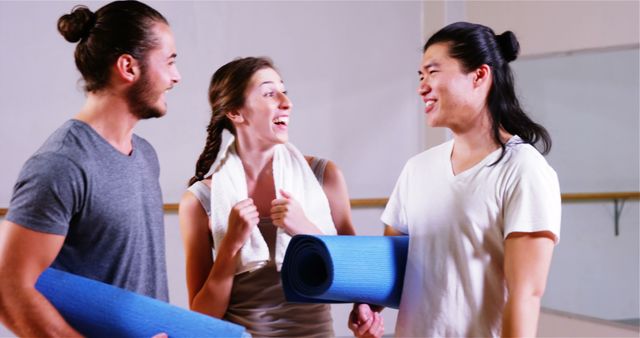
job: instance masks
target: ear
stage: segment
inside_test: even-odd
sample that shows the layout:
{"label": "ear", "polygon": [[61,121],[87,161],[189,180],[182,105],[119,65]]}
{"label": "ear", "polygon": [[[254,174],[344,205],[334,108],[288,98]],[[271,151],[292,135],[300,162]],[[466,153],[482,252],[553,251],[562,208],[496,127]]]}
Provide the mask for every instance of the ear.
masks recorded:
{"label": "ear", "polygon": [[473,82],[474,88],[483,87],[491,84],[491,75],[492,77],[491,67],[486,64],[483,64],[473,72]]}
{"label": "ear", "polygon": [[235,111],[230,111],[226,113],[227,118],[229,118],[230,119],[232,123],[240,123],[244,122],[244,118],[242,114],[238,111],[237,110]]}
{"label": "ear", "polygon": [[135,82],[139,77],[141,73],[140,65],[136,59],[132,56],[128,54],[122,54],[117,58],[115,65],[115,72],[118,78],[126,82]]}

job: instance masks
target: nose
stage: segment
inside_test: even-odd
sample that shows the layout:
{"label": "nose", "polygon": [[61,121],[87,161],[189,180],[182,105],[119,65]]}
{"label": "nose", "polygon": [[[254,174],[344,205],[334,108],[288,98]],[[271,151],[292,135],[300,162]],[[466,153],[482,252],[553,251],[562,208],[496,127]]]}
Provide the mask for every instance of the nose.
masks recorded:
{"label": "nose", "polygon": [[279,108],[283,110],[291,109],[292,107],[292,103],[288,96],[284,93],[280,92],[279,94],[280,98]]}
{"label": "nose", "polygon": [[181,81],[181,76],[179,71],[177,67],[176,66],[172,76],[173,74],[171,82],[175,84]]}
{"label": "nose", "polygon": [[426,79],[421,79],[419,85],[417,89],[417,92],[420,96],[424,96],[428,94],[431,90],[431,88],[426,81]]}

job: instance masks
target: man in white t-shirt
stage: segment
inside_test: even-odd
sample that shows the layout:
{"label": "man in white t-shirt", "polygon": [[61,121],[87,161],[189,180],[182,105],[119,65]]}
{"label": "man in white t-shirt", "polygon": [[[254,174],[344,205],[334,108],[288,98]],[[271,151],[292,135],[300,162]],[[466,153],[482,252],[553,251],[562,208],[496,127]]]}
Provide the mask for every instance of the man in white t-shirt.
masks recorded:
{"label": "man in white t-shirt", "polygon": [[[405,165],[381,219],[386,224],[385,235],[407,234],[410,238],[404,285],[396,328],[397,337],[535,336],[540,306],[555,243],[559,240],[561,205],[558,176],[533,145],[542,140],[544,154],[550,150],[551,140],[544,128],[529,119],[520,107],[515,94],[509,63],[517,57],[519,46],[514,34],[509,31],[496,36],[489,27],[462,22],[449,25],[432,36],[426,43],[420,71],[419,93],[425,103],[425,112],[430,126],[450,128],[453,139],[413,157]],[[350,327],[358,337],[381,337],[382,317],[364,303],[354,307]]]}

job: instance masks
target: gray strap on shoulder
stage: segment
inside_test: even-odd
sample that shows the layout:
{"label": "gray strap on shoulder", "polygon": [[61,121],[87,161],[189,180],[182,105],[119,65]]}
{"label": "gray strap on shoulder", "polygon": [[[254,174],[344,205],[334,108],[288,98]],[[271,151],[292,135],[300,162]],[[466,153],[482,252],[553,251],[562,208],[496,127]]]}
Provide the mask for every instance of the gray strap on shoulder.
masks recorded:
{"label": "gray strap on shoulder", "polygon": [[320,185],[321,186],[323,186],[324,174],[328,161],[329,160],[321,158],[315,157],[313,157],[311,161],[310,166]]}

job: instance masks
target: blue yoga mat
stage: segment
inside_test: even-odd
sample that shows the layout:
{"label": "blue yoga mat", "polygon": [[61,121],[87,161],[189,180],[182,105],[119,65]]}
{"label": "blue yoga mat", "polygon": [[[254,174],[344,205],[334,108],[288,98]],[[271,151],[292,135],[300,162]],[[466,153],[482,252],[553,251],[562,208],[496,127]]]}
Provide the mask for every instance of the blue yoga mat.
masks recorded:
{"label": "blue yoga mat", "polygon": [[297,235],[292,238],[287,249],[281,272],[282,283],[286,299],[291,302],[312,303],[350,303],[354,302],[374,304],[394,308],[398,308],[402,291],[408,246],[408,236],[323,236]]}
{"label": "blue yoga mat", "polygon": [[50,301],[70,325],[82,334],[89,337],[142,337],[149,338],[164,331],[170,338],[179,337],[247,337],[244,327],[217,319],[206,315],[186,310],[161,301],[100,282],[51,268],[43,272],[35,287]]}

